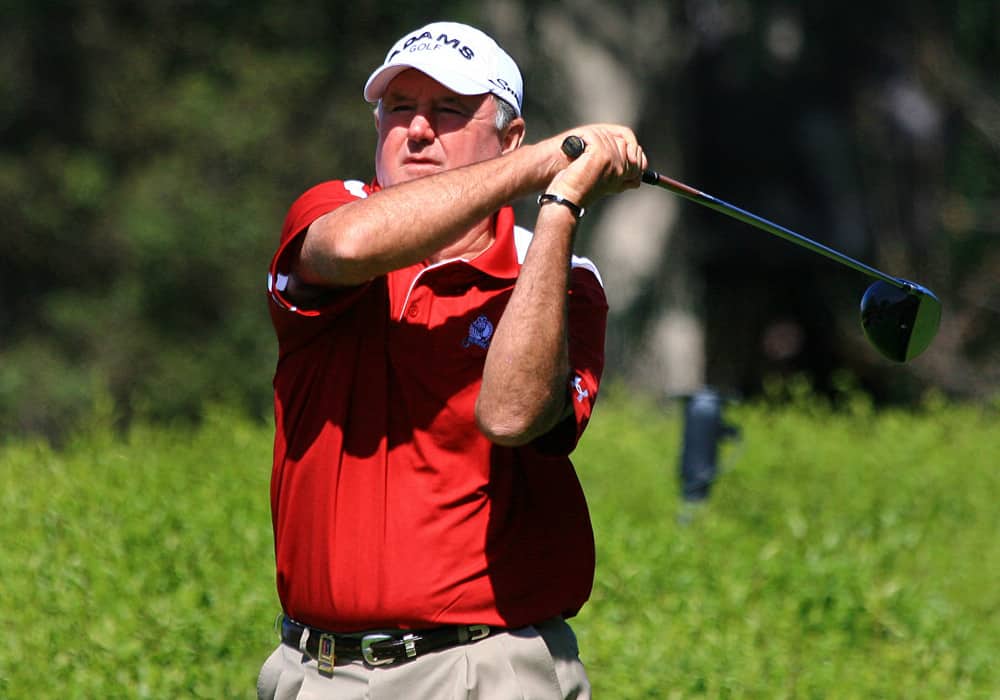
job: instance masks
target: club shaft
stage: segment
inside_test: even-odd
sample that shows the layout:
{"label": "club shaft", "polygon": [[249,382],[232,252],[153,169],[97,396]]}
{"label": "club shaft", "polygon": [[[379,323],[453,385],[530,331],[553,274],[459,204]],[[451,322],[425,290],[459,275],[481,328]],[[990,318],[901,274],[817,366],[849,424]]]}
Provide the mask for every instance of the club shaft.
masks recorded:
{"label": "club shaft", "polygon": [[882,280],[904,290],[910,286],[906,281],[892,276],[800,234],[687,185],[652,170],[645,170],[642,176],[642,182],[658,186],[696,203],[712,209],[784,239],[874,278]]}

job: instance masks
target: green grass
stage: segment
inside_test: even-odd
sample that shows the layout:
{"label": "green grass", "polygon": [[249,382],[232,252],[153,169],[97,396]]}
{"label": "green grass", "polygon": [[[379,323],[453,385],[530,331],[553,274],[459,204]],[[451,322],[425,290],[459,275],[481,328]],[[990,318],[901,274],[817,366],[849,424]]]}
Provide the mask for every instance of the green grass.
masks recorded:
{"label": "green grass", "polygon": [[861,398],[836,411],[808,396],[794,396],[777,406],[730,407],[726,415],[743,429],[743,445],[725,449],[722,461],[730,463],[706,505],[692,512],[678,506],[676,475],[681,433],[679,408],[666,413],[651,405],[617,402],[598,413],[577,458],[594,515],[598,544],[598,577],[592,601],[580,616],[578,627],[585,660],[602,697],[657,698],[1000,698],[1000,515],[1000,480],[995,469],[1000,453],[996,411],[934,404],[918,412],[876,411]]}
{"label": "green grass", "polygon": [[269,436],[261,428],[220,413],[201,431],[136,429],[127,440],[116,440],[97,430],[57,453],[39,445],[23,444],[7,447],[0,457],[0,586],[0,698],[253,698],[257,669],[276,640],[270,626],[279,607],[274,593],[272,541],[268,509]]}
{"label": "green grass", "polygon": [[[592,600],[574,621],[597,698],[1000,698],[1000,476],[1000,437],[996,408],[953,405],[933,400],[913,411],[878,410],[857,396],[835,409],[798,389],[767,403],[731,406],[726,417],[742,428],[744,441],[723,451],[726,469],[705,506],[688,510],[679,503],[676,475],[681,433],[680,406],[660,406],[607,391],[575,458],[591,504],[598,545],[598,573]],[[58,451],[37,443],[11,442],[0,450],[0,698],[253,698],[256,672],[275,642],[271,624],[276,612],[268,492],[271,431],[220,409],[199,430],[136,428],[123,439],[97,426]]]}

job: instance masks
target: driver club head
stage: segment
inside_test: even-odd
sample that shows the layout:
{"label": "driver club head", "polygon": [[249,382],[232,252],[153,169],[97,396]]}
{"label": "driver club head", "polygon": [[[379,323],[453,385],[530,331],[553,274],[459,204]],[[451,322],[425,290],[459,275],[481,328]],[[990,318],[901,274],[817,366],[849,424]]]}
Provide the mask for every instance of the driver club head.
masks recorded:
{"label": "driver club head", "polygon": [[941,305],[939,299],[929,290],[917,284],[903,280],[902,288],[880,280],[870,285],[863,296],[860,308],[863,330],[870,343],[885,357],[896,362],[906,362],[916,357],[927,348],[937,334],[941,315]]}

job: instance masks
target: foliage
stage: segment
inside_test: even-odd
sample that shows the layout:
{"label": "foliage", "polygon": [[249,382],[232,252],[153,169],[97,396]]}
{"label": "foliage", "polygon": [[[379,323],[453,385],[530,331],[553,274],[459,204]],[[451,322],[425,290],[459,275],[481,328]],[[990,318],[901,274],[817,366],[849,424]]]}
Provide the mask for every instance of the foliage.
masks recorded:
{"label": "foliage", "polygon": [[[268,414],[274,346],[262,287],[266,268],[287,205],[303,189],[326,178],[371,176],[372,117],[360,96],[360,86],[393,38],[425,20],[449,17],[503,30],[524,65],[533,138],[567,125],[576,77],[559,74],[558,59],[605,54],[620,59],[617,69],[637,86],[636,125],[652,155],[726,197],[792,225],[830,221],[821,233],[840,245],[870,223],[881,235],[869,243],[883,263],[927,282],[944,296],[946,325],[932,357],[909,372],[890,373],[863,358],[833,318],[848,309],[855,290],[807,271],[801,277],[828,290],[806,303],[806,313],[826,334],[798,355],[818,372],[847,365],[890,399],[910,399],[914,381],[970,396],[997,385],[995,206],[998,183],[996,78],[1000,52],[997,4],[971,0],[947,4],[882,0],[856,8],[831,3],[798,10],[784,2],[660,3],[638,0],[603,6],[510,0],[484,6],[458,0],[416,3],[128,2],[105,0],[83,3],[10,1],[0,11],[0,198],[5,244],[0,267],[0,434],[61,435],[89,413],[95,395],[110,394],[122,425],[135,418],[196,420],[206,402],[237,401],[255,415]],[[708,290],[709,382],[758,387],[762,376],[755,328],[801,297],[802,282],[765,266],[749,281],[712,264],[725,262],[716,245],[702,271]],[[637,345],[669,286],[655,279],[610,333],[611,354]],[[787,255],[762,247],[753,235],[717,232],[735,263]],[[711,228],[694,215],[684,225],[692,242],[712,241]],[[930,111],[932,130],[913,135],[905,118]],[[608,372],[629,375],[641,362],[614,361]],[[553,35],[554,17],[571,23],[572,33]]]}
{"label": "foliage", "polygon": [[275,350],[264,289],[267,266],[287,207],[306,187],[335,175],[368,178],[371,172],[371,116],[359,93],[368,71],[381,60],[385,44],[353,28],[377,25],[382,36],[397,36],[426,12],[449,12],[445,5],[399,6],[394,12],[363,2],[339,9],[314,3],[104,3],[6,3],[0,34],[6,57],[0,64],[0,83],[9,94],[0,113],[0,203],[8,247],[0,262],[0,433],[41,433],[58,437],[89,410],[91,390],[110,392],[124,422],[136,415],[166,420],[197,418],[205,402],[238,400],[260,415],[267,414]]}
{"label": "foliage", "polygon": [[[724,472],[706,503],[694,509],[679,502],[675,476],[681,424],[678,404],[658,405],[613,391],[605,396],[575,457],[592,509],[598,548],[598,572],[592,599],[574,622],[597,698],[987,698],[1000,692],[998,628],[1000,553],[995,544],[1000,486],[992,457],[998,453],[997,406],[976,408],[931,397],[912,410],[881,410],[856,391],[840,395],[836,406],[793,384],[771,389],[768,399],[728,407],[726,418],[742,427],[743,443],[723,451]],[[0,613],[0,698],[215,698],[252,696],[255,674],[276,641],[270,625],[277,611],[268,502],[271,430],[228,410],[213,408],[200,428],[136,425],[121,437],[111,428],[110,403],[103,402],[88,426],[58,451],[25,438],[0,448],[0,571],[5,587]]]}

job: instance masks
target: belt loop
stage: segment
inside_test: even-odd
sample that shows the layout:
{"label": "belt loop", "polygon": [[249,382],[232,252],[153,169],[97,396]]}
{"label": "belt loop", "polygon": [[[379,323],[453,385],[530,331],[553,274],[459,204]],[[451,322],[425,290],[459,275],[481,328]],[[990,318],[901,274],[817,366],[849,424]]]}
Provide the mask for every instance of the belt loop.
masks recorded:
{"label": "belt loop", "polygon": [[299,651],[306,656],[307,652],[307,643],[310,636],[310,627],[306,625],[302,625],[302,633],[299,640]]}
{"label": "belt loop", "polygon": [[408,658],[415,658],[417,654],[415,643],[416,643],[417,636],[411,633],[403,636],[405,652]]}

